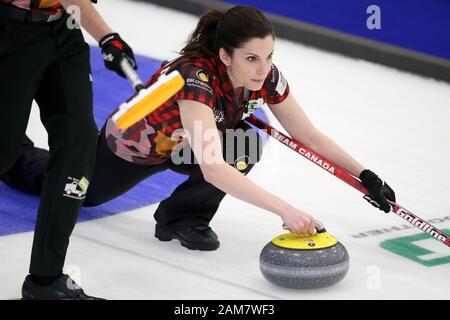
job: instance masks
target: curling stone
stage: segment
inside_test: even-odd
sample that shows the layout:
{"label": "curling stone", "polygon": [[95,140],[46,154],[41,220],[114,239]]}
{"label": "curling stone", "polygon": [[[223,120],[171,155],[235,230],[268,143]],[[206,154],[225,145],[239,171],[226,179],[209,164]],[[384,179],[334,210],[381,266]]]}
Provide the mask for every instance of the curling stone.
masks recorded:
{"label": "curling stone", "polygon": [[283,287],[299,289],[312,289],[328,287],[337,283],[343,279],[347,273],[349,268],[349,258],[346,248],[335,238],[329,234],[320,222],[316,222],[317,233],[313,236],[298,236],[291,233],[283,234],[275,238],[264,247],[260,255],[260,269],[264,277],[270,282],[276,285]]}

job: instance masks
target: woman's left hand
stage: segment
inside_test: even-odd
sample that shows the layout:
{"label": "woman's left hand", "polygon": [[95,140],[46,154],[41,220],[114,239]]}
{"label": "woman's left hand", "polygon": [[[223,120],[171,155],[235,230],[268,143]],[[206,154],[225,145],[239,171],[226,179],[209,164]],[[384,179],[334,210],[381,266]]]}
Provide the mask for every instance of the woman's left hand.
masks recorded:
{"label": "woman's left hand", "polygon": [[374,206],[387,213],[389,213],[391,209],[391,206],[387,200],[395,202],[396,200],[395,193],[390,186],[371,171],[366,169],[361,172],[359,178],[361,179],[362,183],[369,191],[369,195],[365,195],[364,199]]}

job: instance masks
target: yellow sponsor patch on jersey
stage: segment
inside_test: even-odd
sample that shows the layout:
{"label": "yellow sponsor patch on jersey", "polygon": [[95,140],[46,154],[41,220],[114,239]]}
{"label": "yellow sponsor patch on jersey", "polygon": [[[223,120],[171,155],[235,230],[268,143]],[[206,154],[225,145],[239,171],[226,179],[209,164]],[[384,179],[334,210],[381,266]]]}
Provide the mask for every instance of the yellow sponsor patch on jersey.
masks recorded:
{"label": "yellow sponsor patch on jersey", "polygon": [[50,8],[58,5],[61,2],[58,0],[41,0],[39,4],[39,8]]}

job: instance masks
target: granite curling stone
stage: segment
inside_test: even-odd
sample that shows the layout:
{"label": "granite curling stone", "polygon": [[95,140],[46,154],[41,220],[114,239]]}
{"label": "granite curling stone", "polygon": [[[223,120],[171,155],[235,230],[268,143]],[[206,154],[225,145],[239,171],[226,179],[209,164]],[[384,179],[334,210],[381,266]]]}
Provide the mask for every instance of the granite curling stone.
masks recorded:
{"label": "granite curling stone", "polygon": [[335,284],[342,280],[348,272],[349,266],[349,257],[347,251],[343,245],[335,238],[327,232],[325,228],[319,224],[316,228],[318,232],[313,236],[298,236],[291,233],[283,234],[275,238],[264,247],[260,255],[260,269],[264,277],[270,282],[276,285],[283,287],[299,289],[314,289],[327,287]]}

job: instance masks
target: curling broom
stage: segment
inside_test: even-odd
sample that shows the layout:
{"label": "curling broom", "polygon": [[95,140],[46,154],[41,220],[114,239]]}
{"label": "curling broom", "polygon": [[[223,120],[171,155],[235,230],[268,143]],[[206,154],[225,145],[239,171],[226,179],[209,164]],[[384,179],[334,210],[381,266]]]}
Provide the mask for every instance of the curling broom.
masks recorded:
{"label": "curling broom", "polygon": [[164,103],[180,90],[184,86],[185,82],[183,78],[177,70],[173,71],[169,74],[162,74],[156,82],[146,89],[139,77],[126,58],[124,58],[121,63],[122,70],[133,87],[136,91],[137,95],[127,102],[123,103],[112,117],[112,119],[119,129],[126,129],[137,122],[141,120]]}

